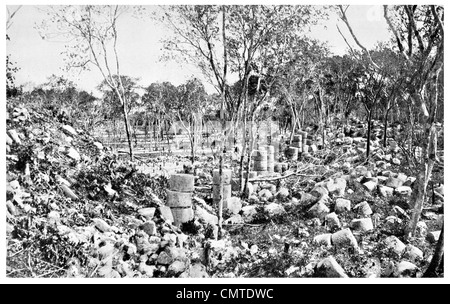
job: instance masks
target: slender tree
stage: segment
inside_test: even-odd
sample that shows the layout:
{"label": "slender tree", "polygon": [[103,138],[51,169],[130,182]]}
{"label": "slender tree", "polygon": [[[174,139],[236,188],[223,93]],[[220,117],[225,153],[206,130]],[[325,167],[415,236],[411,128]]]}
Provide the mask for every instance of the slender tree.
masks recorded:
{"label": "slender tree", "polygon": [[49,19],[41,24],[39,28],[43,39],[51,40],[64,38],[66,40],[67,50],[65,54],[67,62],[67,69],[78,68],[87,69],[91,66],[95,67],[100,71],[107,86],[113,91],[121,105],[127,139],[128,141],[130,159],[133,160],[133,149],[127,109],[129,101],[127,98],[126,90],[122,81],[119,56],[117,47],[118,35],[117,22],[122,15],[128,12],[131,8],[124,6],[101,6],[86,5],[82,6],[51,6],[45,11],[49,14]]}

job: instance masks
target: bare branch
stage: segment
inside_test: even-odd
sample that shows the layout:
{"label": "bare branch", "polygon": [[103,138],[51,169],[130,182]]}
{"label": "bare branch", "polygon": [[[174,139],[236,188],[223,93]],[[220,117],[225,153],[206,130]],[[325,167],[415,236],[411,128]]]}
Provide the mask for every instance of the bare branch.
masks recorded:
{"label": "bare branch", "polygon": [[9,10],[9,8],[7,8],[8,15],[6,23],[6,29],[8,30],[12,24],[12,19],[15,15],[20,9],[22,6],[21,4],[19,7],[15,9],[12,13]]}
{"label": "bare branch", "polygon": [[418,42],[420,52],[424,53],[424,46],[422,38],[420,35],[419,31],[418,31],[416,23],[414,19],[414,7],[413,9],[409,9],[408,16],[410,21],[410,25]]}
{"label": "bare branch", "polygon": [[388,24],[396,39],[399,50],[403,57],[407,60],[409,60],[409,58],[405,52],[403,45],[399,37],[399,35],[393,24],[388,15],[388,6],[386,5],[384,5],[384,17]]}
{"label": "bare branch", "polygon": [[339,7],[341,11],[341,18],[347,26],[348,29],[353,38],[356,43],[364,52],[367,56],[370,62],[376,69],[380,69],[380,67],[373,61],[371,56],[369,52],[366,47],[363,46],[357,38],[353,31],[352,27],[350,25],[348,20],[346,16],[346,11],[348,7],[344,10],[342,7],[342,5],[339,5]]}
{"label": "bare branch", "polygon": [[355,59],[357,59],[357,57],[355,53],[355,52],[351,46],[348,42],[344,35],[342,33],[337,23],[336,26],[341,36],[342,37],[349,48],[350,52]]}
{"label": "bare branch", "polygon": [[431,10],[435,20],[438,24],[440,29],[441,29],[443,35],[444,31],[444,27],[441,19],[438,15],[436,11],[436,9],[435,5],[431,5]]}

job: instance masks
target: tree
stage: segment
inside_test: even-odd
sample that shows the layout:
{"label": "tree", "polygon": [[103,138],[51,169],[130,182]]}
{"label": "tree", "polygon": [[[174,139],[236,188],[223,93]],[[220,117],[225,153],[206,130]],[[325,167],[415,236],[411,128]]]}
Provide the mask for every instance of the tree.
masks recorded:
{"label": "tree", "polygon": [[[20,94],[20,89],[15,84],[15,74],[19,69],[11,60],[11,56],[9,53],[6,57],[6,92],[7,98],[16,96]],[[11,27],[13,23],[12,19],[15,16],[22,6],[18,6],[17,8],[11,11],[9,7],[7,7],[7,12],[8,14],[6,22],[6,31]],[[9,42],[10,38],[6,33],[6,40]]]}
{"label": "tree", "polygon": [[[284,32],[293,33],[304,32],[305,27],[315,22],[320,14],[318,10],[309,6],[266,6],[260,5],[218,6],[205,5],[201,6],[172,6],[164,11],[164,21],[173,31],[176,35],[167,39],[165,47],[169,55],[176,55],[197,66],[214,86],[223,99],[221,110],[221,120],[225,134],[225,121],[229,120],[232,127],[235,122],[240,120],[244,122],[243,141],[244,146],[242,150],[240,171],[242,185],[242,171],[247,136],[246,127],[246,121],[248,117],[253,117],[256,111],[260,109],[268,96],[267,91],[260,94],[261,81],[268,76],[266,72],[270,63],[268,59],[273,53],[282,52],[286,49],[277,47],[284,42]],[[241,83],[242,90],[234,98],[231,93],[228,79],[231,75],[236,76]],[[251,74],[256,77],[256,87],[252,98],[253,107],[247,104],[249,93],[248,85]],[[223,157],[219,157],[219,163],[223,162]],[[223,165],[219,164],[219,172]],[[249,107],[253,113],[248,112]]]}
{"label": "tree", "polygon": [[136,124],[131,122],[132,120],[131,111],[138,106],[140,101],[140,97],[137,91],[139,78],[136,78],[124,75],[113,75],[113,78],[116,83],[122,83],[123,87],[123,95],[127,101],[125,110],[120,100],[114,90],[113,91],[108,84],[105,79],[98,85],[97,89],[103,93],[103,100],[105,108],[109,108],[109,117],[114,118],[119,118],[123,115],[126,115],[130,122],[130,127],[132,130],[132,135],[135,140],[135,145],[137,145]]}
{"label": "tree", "polygon": [[65,38],[67,42],[66,60],[68,69],[76,68],[87,69],[91,66],[95,67],[100,71],[107,86],[113,91],[121,105],[129,149],[130,159],[133,160],[133,152],[130,129],[127,110],[129,101],[127,95],[125,87],[121,80],[120,63],[117,47],[118,34],[117,27],[117,22],[121,15],[126,14],[130,7],[120,6],[100,6],[87,5],[83,6],[59,6],[55,7],[51,6],[47,11],[50,20],[41,24],[40,28],[43,32],[43,39]]}
{"label": "tree", "polygon": [[[155,131],[156,130],[155,126],[158,125],[158,130],[161,135],[161,139],[164,139],[164,132],[167,132],[170,128],[175,117],[170,109],[172,109],[178,97],[178,90],[171,82],[164,82],[162,83],[153,83],[145,89],[145,93],[142,97],[142,101],[148,113],[152,113],[148,117],[154,127],[154,138],[157,138]],[[162,123],[166,128],[162,128]],[[168,145],[169,143],[169,138],[167,137]],[[156,139],[155,141],[155,149],[156,147]]]}
{"label": "tree", "polygon": [[[197,146],[202,137],[202,127],[203,117],[207,99],[207,94],[202,83],[196,78],[192,78],[185,83],[177,87],[178,93],[177,103],[173,109],[184,129],[187,131],[191,148],[191,162],[194,163],[195,159]],[[184,122],[188,123],[186,126]]]}
{"label": "tree", "polygon": [[426,191],[436,159],[437,139],[437,134],[435,122],[439,92],[439,78],[443,67],[444,29],[443,23],[444,15],[443,7],[432,5],[405,5],[392,7],[384,6],[384,16],[396,40],[399,54],[403,57],[406,62],[409,72],[406,84],[406,92],[411,100],[421,112],[420,120],[424,128],[422,146],[422,155],[419,166],[419,173],[414,191],[413,215],[405,230],[405,235],[407,239],[414,236],[417,224],[421,215],[424,202],[426,198]]}
{"label": "tree", "polygon": [[[443,23],[444,13],[443,7],[432,5],[416,5],[390,6],[384,5],[384,17],[393,36],[397,49],[398,54],[403,58],[406,67],[405,80],[402,93],[408,101],[415,105],[416,109],[420,109],[419,121],[423,128],[421,144],[421,157],[417,178],[414,189],[413,215],[405,230],[405,238],[409,240],[415,233],[417,224],[419,220],[426,197],[426,191],[433,169],[436,160],[437,136],[435,121],[439,95],[439,79],[443,67],[444,29]],[[346,9],[339,5],[340,17],[345,23],[351,34],[353,39],[362,50],[364,55],[374,69],[380,70],[379,65],[374,62],[370,53],[360,42],[355,35],[346,16]]]}

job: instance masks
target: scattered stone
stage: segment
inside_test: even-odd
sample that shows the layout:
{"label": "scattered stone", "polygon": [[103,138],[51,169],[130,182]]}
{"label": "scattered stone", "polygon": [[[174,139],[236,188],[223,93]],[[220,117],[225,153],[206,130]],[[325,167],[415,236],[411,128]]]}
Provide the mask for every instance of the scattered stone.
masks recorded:
{"label": "scattered stone", "polygon": [[404,254],[404,257],[408,259],[413,262],[416,261],[421,261],[423,258],[423,252],[418,248],[410,244],[409,243],[406,247]]}
{"label": "scattered stone", "polygon": [[345,228],[332,234],[332,244],[339,247],[345,247],[350,246],[354,248],[358,248],[358,245],[356,240],[354,236],[349,228]]}
{"label": "scattered stone", "polygon": [[150,236],[155,235],[156,233],[156,224],[152,220],[148,220],[148,221],[144,223],[140,226],[140,230],[141,229]]}
{"label": "scattered stone", "polygon": [[99,268],[97,272],[101,277],[108,278],[120,278],[120,274],[115,270],[111,267],[112,266],[108,264],[104,266]]}
{"label": "scattered stone", "polygon": [[74,128],[68,125],[63,125],[62,128],[64,132],[71,136],[76,136],[78,134]]}
{"label": "scattered stone", "polygon": [[254,245],[250,246],[249,251],[251,255],[255,255],[258,251],[259,248],[258,247],[256,244],[252,244]]}
{"label": "scattered stone", "polygon": [[386,243],[387,248],[392,249],[392,251],[396,253],[399,256],[401,256],[405,250],[406,249],[406,245],[396,237],[394,236],[388,236],[384,241],[385,245]]}
{"label": "scattered stone", "polygon": [[81,158],[80,154],[72,147],[69,147],[67,151],[67,156],[69,156],[71,158],[76,161],[79,161]]}
{"label": "scattered stone", "polygon": [[357,209],[358,213],[363,216],[368,216],[372,214],[373,213],[371,208],[369,204],[365,201],[363,201],[355,206],[354,209]]}
{"label": "scattered stone", "polygon": [[6,144],[8,145],[12,145],[13,141],[6,133],[5,137],[6,135]]}
{"label": "scattered stone", "polygon": [[302,193],[299,203],[300,205],[305,206],[312,204],[318,201],[318,199],[314,196],[312,194],[306,193]]}
{"label": "scattered stone", "polygon": [[266,189],[262,189],[258,194],[259,199],[262,201],[266,201],[270,200],[273,196],[272,192],[270,190]]}
{"label": "scattered stone", "polygon": [[111,227],[102,219],[98,218],[93,218],[94,226],[102,232],[107,232],[111,231]]}
{"label": "scattered stone", "polygon": [[372,177],[371,172],[366,168],[368,167],[362,166],[357,166],[350,175],[353,176],[357,176]]}
{"label": "scattered stone", "polygon": [[159,206],[158,208],[161,215],[167,222],[172,223],[174,222],[174,220],[172,212],[170,208],[171,207],[165,206]]}
{"label": "scattered stone", "polygon": [[394,262],[392,261],[388,261],[387,265],[382,269],[382,277],[391,277],[393,274],[396,268],[396,266]]}
{"label": "scattered stone", "polygon": [[347,182],[344,178],[336,178],[326,183],[326,187],[328,191],[330,194],[334,194],[338,196],[343,196],[345,193]]}
{"label": "scattered stone", "polygon": [[428,232],[428,228],[425,222],[424,221],[420,221],[417,223],[416,230],[416,234],[420,236],[421,237],[426,237]]}
{"label": "scattered stone", "polygon": [[270,216],[280,215],[285,213],[286,212],[283,206],[280,205],[276,203],[271,203],[265,206],[264,205],[264,209],[269,215]]}
{"label": "scattered stone", "polygon": [[378,185],[378,190],[380,194],[383,198],[388,198],[393,196],[394,189],[390,187],[381,185]]}
{"label": "scattered stone", "polygon": [[152,265],[148,265],[144,262],[142,262],[139,264],[138,271],[140,272],[146,276],[150,278],[152,278],[154,275],[154,271],[157,269],[156,266]]}
{"label": "scattered stone", "polygon": [[234,214],[229,218],[224,221],[223,224],[227,225],[240,224],[244,223],[244,221],[241,215],[237,214]]}
{"label": "scattered stone", "polygon": [[61,184],[60,186],[64,194],[71,199],[76,200],[78,200],[78,196],[66,185],[65,184]]}
{"label": "scattered stone", "polygon": [[248,202],[252,204],[256,204],[259,203],[259,199],[256,195],[252,195],[248,198]]}
{"label": "scattered stone", "polygon": [[94,142],[93,144],[98,150],[102,151],[104,148],[102,144],[98,142]]}
{"label": "scattered stone", "polygon": [[205,209],[199,206],[196,206],[195,209],[194,214],[197,218],[206,223],[213,225],[217,225],[218,223],[218,218],[217,216],[210,213]]}
{"label": "scattered stone", "polygon": [[285,188],[286,187],[281,187],[278,192],[277,192],[275,196],[278,198],[276,199],[282,200],[286,200],[289,196],[289,189]]}
{"label": "scattered stone", "polygon": [[394,272],[394,276],[397,277],[415,277],[417,273],[418,269],[418,267],[412,263],[407,261],[401,261],[397,266],[395,271]]}
{"label": "scattered stone", "polygon": [[185,271],[186,270],[186,266],[184,262],[176,260],[168,267],[168,272],[176,275]]}
{"label": "scattered stone", "polygon": [[386,180],[387,182],[388,177],[387,177],[380,175],[378,176],[377,177],[378,183],[385,184]]}
{"label": "scattered stone", "polygon": [[257,213],[256,206],[250,205],[246,206],[245,205],[242,209],[243,214],[241,215],[243,216],[245,221],[251,221]]}
{"label": "scattered stone", "polygon": [[426,239],[428,242],[432,243],[432,244],[437,242],[439,238],[441,231],[432,231],[427,234]]}
{"label": "scattered stone", "polygon": [[368,181],[363,184],[364,188],[370,192],[373,192],[377,186],[377,182],[373,181]]}
{"label": "scattered stone", "polygon": [[299,269],[300,271],[300,267],[296,266],[290,266],[286,271],[285,269],[285,273],[288,277],[289,276],[293,273],[298,271]]}
{"label": "scattered stone", "polygon": [[60,221],[60,214],[56,211],[52,211],[47,215],[48,223],[52,225],[53,224],[58,224]]}
{"label": "scattered stone", "polygon": [[350,211],[351,209],[351,201],[346,199],[341,198],[337,198],[339,199],[336,199],[335,208],[334,210],[336,214],[342,213],[346,211]]}
{"label": "scattered stone", "polygon": [[406,174],[402,173],[398,173],[396,177],[396,178],[400,180],[404,183],[408,180],[408,178]]}
{"label": "scattered stone", "polygon": [[322,277],[331,277],[344,278],[348,278],[348,277],[343,269],[337,262],[334,257],[330,256],[320,261],[316,266],[315,272],[315,276]]}
{"label": "scattered stone", "polygon": [[364,231],[369,231],[374,229],[373,225],[372,220],[371,218],[361,218],[359,219],[353,219],[350,224],[350,227],[354,230],[361,231],[366,232]]}
{"label": "scattered stone", "polygon": [[391,188],[396,189],[402,186],[404,182],[402,179],[390,176],[391,174],[390,170],[385,172],[389,172],[388,178],[385,184],[386,186]]}
{"label": "scattered stone", "polygon": [[315,236],[313,240],[314,243],[321,245],[330,246],[332,245],[331,240],[331,238],[332,234],[328,233],[327,234],[323,234]]}
{"label": "scattered stone", "polygon": [[149,220],[151,220],[154,216],[156,209],[157,208],[151,207],[147,208],[142,208],[138,210],[138,213],[146,219]]}
{"label": "scattered stone", "polygon": [[322,202],[318,202],[308,210],[308,214],[312,217],[322,218],[326,216],[330,211],[328,207],[323,203]]}
{"label": "scattered stone", "polygon": [[366,273],[365,278],[377,278],[381,277],[381,264],[379,259],[377,258],[370,258],[366,263],[363,268],[365,273]]}
{"label": "scattered stone", "polygon": [[409,186],[411,187],[416,180],[416,178],[414,177],[408,177],[404,183],[403,185],[405,186]]}
{"label": "scattered stone", "polygon": [[209,278],[209,276],[204,265],[200,263],[196,263],[196,264],[190,266],[188,270],[185,271],[178,277],[183,278]]}
{"label": "scattered stone", "polygon": [[113,244],[109,243],[106,244],[98,249],[98,253],[100,258],[100,260],[104,260],[112,256],[115,249]]}
{"label": "scattered stone", "polygon": [[21,145],[21,140],[16,130],[12,129],[10,130],[8,131],[10,132],[8,132],[13,141],[20,145]]}
{"label": "scattered stone", "polygon": [[316,185],[310,193],[311,194],[319,199],[323,198],[324,197],[328,197],[329,193],[327,189],[319,183],[319,185]]}
{"label": "scattered stone", "polygon": [[401,194],[401,195],[405,195],[410,196],[412,193],[412,189],[408,186],[402,186],[395,189],[395,192]]}
{"label": "scattered stone", "polygon": [[162,265],[170,265],[173,261],[173,257],[166,252],[167,251],[162,251],[158,256],[157,260],[157,264]]}
{"label": "scattered stone", "polygon": [[400,207],[396,205],[392,207],[394,208],[393,209],[396,214],[400,217],[402,217],[408,220],[410,219],[409,215],[407,214],[405,210]]}
{"label": "scattered stone", "polygon": [[236,197],[231,197],[227,202],[227,209],[233,214],[238,214],[242,208],[242,203],[240,198]]}
{"label": "scattered stone", "polygon": [[335,212],[333,212],[326,215],[325,220],[327,224],[328,227],[332,229],[336,228],[340,228],[341,226],[341,224],[337,215]]}
{"label": "scattered stone", "polygon": [[17,210],[13,203],[9,200],[8,199],[6,203],[7,209],[11,215],[17,215]]}

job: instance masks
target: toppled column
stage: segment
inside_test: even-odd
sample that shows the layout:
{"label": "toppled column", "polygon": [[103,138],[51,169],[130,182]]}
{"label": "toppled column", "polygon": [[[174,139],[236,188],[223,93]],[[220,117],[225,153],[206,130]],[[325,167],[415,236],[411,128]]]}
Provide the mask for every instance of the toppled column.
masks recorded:
{"label": "toppled column", "polygon": [[194,176],[189,174],[172,174],[169,179],[169,188],[167,191],[167,204],[171,209],[174,220],[174,225],[178,226],[193,219],[192,200],[192,194],[194,190]]}

